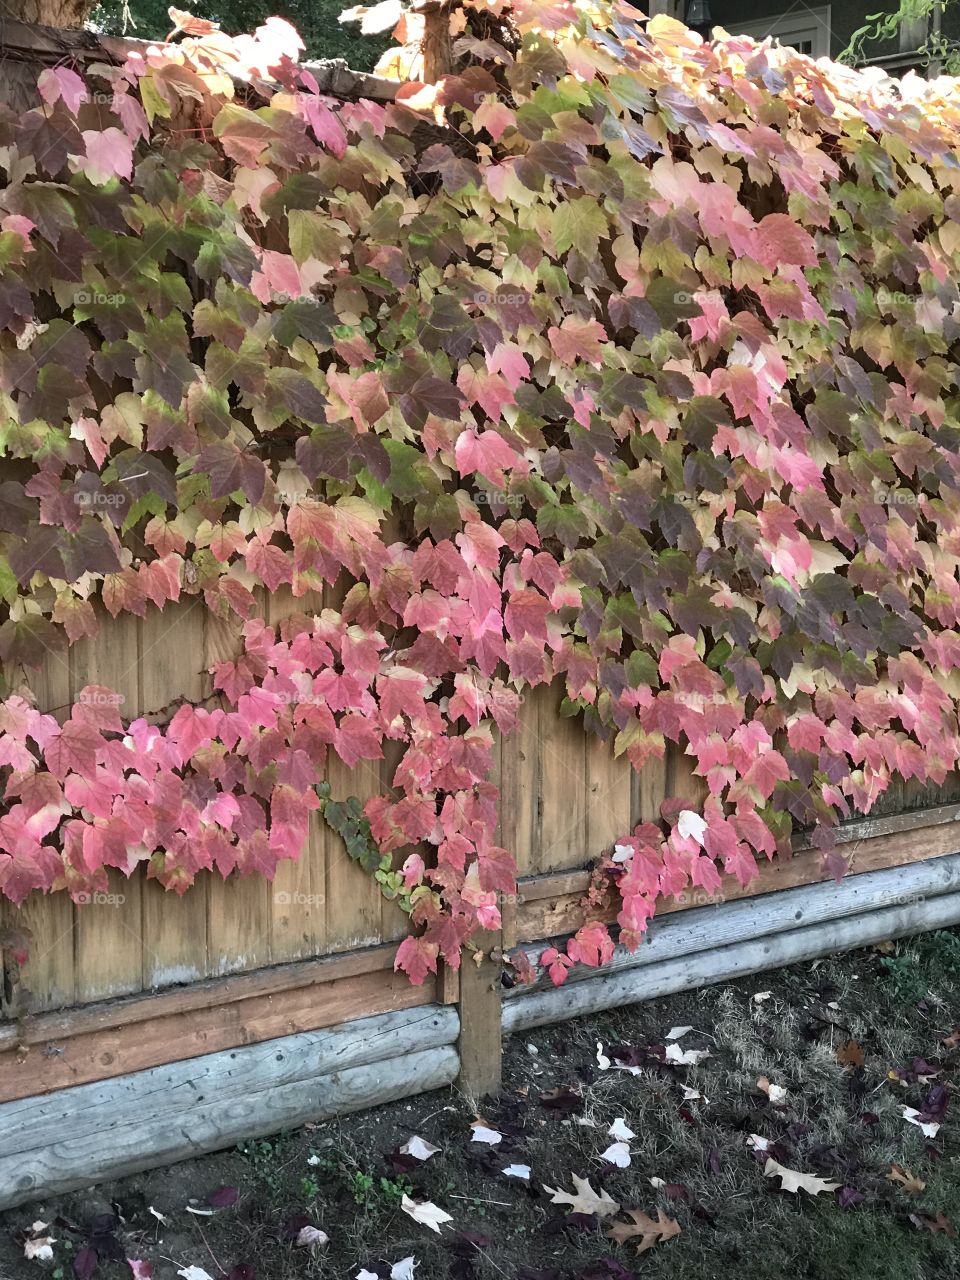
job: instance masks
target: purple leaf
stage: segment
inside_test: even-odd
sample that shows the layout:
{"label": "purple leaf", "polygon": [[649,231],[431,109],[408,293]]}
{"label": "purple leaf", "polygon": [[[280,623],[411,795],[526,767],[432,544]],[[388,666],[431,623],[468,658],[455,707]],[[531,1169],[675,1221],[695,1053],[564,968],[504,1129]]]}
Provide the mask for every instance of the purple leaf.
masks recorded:
{"label": "purple leaf", "polygon": [[228,1207],[236,1203],[239,1193],[237,1187],[226,1186],[223,1186],[210,1193],[207,1198],[207,1202],[210,1207],[217,1209]]}
{"label": "purple leaf", "polygon": [[96,1251],[89,1247],[85,1247],[75,1257],[73,1263],[74,1274],[80,1280],[90,1280],[98,1268],[99,1257]]}
{"label": "purple leaf", "polygon": [[854,1188],[849,1186],[843,1186],[837,1194],[837,1198],[840,1208],[846,1209],[850,1208],[863,1201],[865,1198],[863,1194]]}

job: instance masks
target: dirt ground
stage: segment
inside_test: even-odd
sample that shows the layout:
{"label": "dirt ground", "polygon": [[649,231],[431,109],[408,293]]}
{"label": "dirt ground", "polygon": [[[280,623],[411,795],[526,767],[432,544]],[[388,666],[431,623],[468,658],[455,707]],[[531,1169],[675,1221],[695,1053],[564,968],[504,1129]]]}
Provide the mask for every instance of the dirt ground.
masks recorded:
{"label": "dirt ground", "polygon": [[[125,1280],[152,1275],[155,1280],[411,1280],[626,1280],[640,1276],[676,1280],[945,1280],[960,1276],[960,1146],[956,1092],[960,1053],[960,932],[949,931],[898,944],[663,999],[515,1036],[507,1043],[504,1092],[481,1107],[488,1142],[476,1141],[474,1111],[454,1089],[444,1090],[21,1209],[0,1216],[0,1280]],[[435,1205],[450,1217],[437,1234],[403,1210],[404,1200]],[[399,1150],[415,1136],[440,1149],[424,1161]],[[529,1181],[503,1173],[510,1166],[530,1167]],[[792,1191],[789,1170],[804,1175],[807,1188]]]}

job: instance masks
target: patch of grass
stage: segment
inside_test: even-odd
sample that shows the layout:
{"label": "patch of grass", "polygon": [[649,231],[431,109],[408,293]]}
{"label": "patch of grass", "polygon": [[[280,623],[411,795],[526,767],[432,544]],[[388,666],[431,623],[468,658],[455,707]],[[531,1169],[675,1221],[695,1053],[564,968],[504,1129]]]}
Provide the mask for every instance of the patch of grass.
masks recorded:
{"label": "patch of grass", "polygon": [[[897,945],[892,955],[866,951],[665,998],[513,1036],[506,1044],[504,1091],[481,1104],[481,1116],[504,1136],[492,1149],[470,1142],[471,1106],[452,1089],[415,1098],[290,1134],[242,1143],[236,1169],[217,1168],[215,1156],[101,1190],[102,1197],[124,1203],[130,1256],[150,1258],[157,1280],[174,1280],[180,1268],[219,1258],[226,1273],[242,1262],[264,1280],[347,1280],[364,1268],[384,1277],[401,1257],[416,1257],[416,1280],[518,1280],[524,1269],[562,1280],[849,1280],[960,1280],[958,1242],[942,1228],[960,1224],[960,1111],[952,1089],[960,1083],[960,1047],[947,1043],[960,1009],[960,931],[944,930]],[[609,1222],[569,1216],[543,1186],[571,1189],[575,1173],[626,1208],[677,1219],[681,1234],[643,1254],[604,1236]],[[835,1193],[791,1194],[763,1173],[768,1153],[786,1167],[848,1187],[849,1208]],[[939,1134],[929,1139],[903,1118],[903,1107],[921,1108],[932,1083],[949,1087],[952,1096]],[[226,1181],[242,1186],[239,1204],[202,1221],[203,1241],[182,1206]],[[40,1216],[29,1209],[7,1216],[7,1235],[0,1231],[0,1275],[5,1280],[36,1280],[39,1270],[8,1245],[11,1230]],[[672,1066],[643,1051],[661,1049],[670,1026],[694,1027],[679,1043],[711,1052],[695,1066]],[[439,1237],[413,1221],[399,1208],[404,1194],[439,1205],[454,1218]],[[609,1126],[621,1117],[634,1133],[628,1169],[604,1164]],[[596,1042],[637,1048],[640,1074],[599,1069]],[[393,1153],[414,1133],[441,1148],[430,1160],[402,1169]],[[331,1242],[307,1252],[292,1242],[303,1220],[326,1230]],[[531,1165],[530,1186],[502,1175],[510,1162]],[[69,1198],[43,1207],[44,1221],[75,1213]],[[159,1242],[155,1220],[136,1204],[153,1205],[171,1220]],[[894,1163],[911,1172],[916,1192],[888,1178]],[[123,1268],[104,1259],[102,1280],[123,1280]],[[574,1110],[545,1106],[541,1094],[571,1099]],[[917,1080],[913,1065],[921,1057],[936,1075]],[[786,1090],[773,1102],[760,1080]]]}

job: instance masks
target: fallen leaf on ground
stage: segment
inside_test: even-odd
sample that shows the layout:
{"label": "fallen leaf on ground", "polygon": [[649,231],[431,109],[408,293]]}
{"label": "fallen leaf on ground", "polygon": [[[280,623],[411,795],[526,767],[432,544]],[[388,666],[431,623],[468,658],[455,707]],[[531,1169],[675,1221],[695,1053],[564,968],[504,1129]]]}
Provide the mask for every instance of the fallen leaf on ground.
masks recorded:
{"label": "fallen leaf on ground", "polygon": [[511,1164],[502,1171],[505,1176],[510,1177],[529,1182],[531,1173],[530,1165],[521,1164]]}
{"label": "fallen leaf on ground", "polygon": [[402,1196],[401,1209],[417,1222],[440,1234],[441,1226],[453,1220],[451,1216],[430,1201],[416,1202],[406,1195]]}
{"label": "fallen leaf on ground", "polygon": [[865,1060],[864,1052],[859,1042],[854,1039],[850,1039],[843,1045],[836,1048],[836,1056],[839,1063],[846,1067],[859,1068],[864,1066]]}
{"label": "fallen leaf on ground", "polygon": [[772,1103],[780,1103],[786,1098],[787,1094],[786,1088],[771,1082],[766,1076],[760,1076],[757,1081],[757,1085],[769,1098]]}
{"label": "fallen leaf on ground", "polygon": [[895,1163],[891,1165],[891,1170],[887,1177],[888,1181],[902,1184],[907,1191],[914,1194],[919,1194],[925,1189],[926,1183],[906,1169]]}
{"label": "fallen leaf on ground", "polygon": [[471,1141],[491,1145],[495,1145],[501,1142],[503,1135],[498,1131],[492,1129],[486,1126],[482,1122],[478,1121],[471,1125],[473,1132]]}
{"label": "fallen leaf on ground", "polygon": [[168,1225],[168,1218],[153,1207],[153,1206],[149,1206],[149,1213],[153,1216],[163,1225]]}
{"label": "fallen leaf on ground", "polygon": [[673,1027],[664,1038],[668,1041],[680,1040],[686,1034],[694,1029],[691,1025]]}
{"label": "fallen leaf on ground", "polygon": [[629,1167],[631,1160],[630,1150],[627,1142],[619,1141],[611,1144],[604,1152],[601,1158],[619,1168],[625,1168]]}
{"label": "fallen leaf on ground", "polygon": [[620,1211],[620,1206],[603,1188],[598,1194],[592,1187],[589,1180],[571,1174],[572,1181],[576,1189],[575,1194],[544,1185],[544,1190],[550,1193],[552,1204],[568,1204],[572,1211],[587,1214],[595,1214],[600,1217],[612,1216]]}
{"label": "fallen leaf on ground", "polygon": [[751,998],[752,1002],[759,1004],[771,998],[773,994],[772,991],[762,991],[754,994]]}
{"label": "fallen leaf on ground", "polygon": [[413,1280],[413,1276],[414,1270],[417,1264],[415,1256],[411,1255],[402,1259],[393,1265],[390,1272],[390,1280]]}
{"label": "fallen leaf on ground", "polygon": [[920,1128],[923,1134],[927,1137],[935,1137],[939,1131],[940,1127],[940,1123],[934,1120],[924,1121],[921,1117],[921,1113],[915,1109],[903,1105],[901,1109],[904,1120]]}
{"label": "fallen leaf on ground", "polygon": [[756,1151],[764,1152],[768,1150],[771,1144],[771,1140],[756,1134],[749,1134],[746,1140],[747,1146]]}
{"label": "fallen leaf on ground", "polygon": [[202,1268],[192,1265],[178,1270],[177,1275],[184,1278],[182,1280],[212,1280],[212,1277]]}
{"label": "fallen leaf on ground", "polygon": [[606,1232],[607,1237],[621,1244],[636,1241],[638,1236],[637,1252],[642,1253],[655,1246],[680,1234],[681,1229],[677,1221],[668,1217],[662,1209],[658,1208],[656,1222],[639,1209],[631,1209],[623,1211],[633,1220],[631,1224],[613,1223]]}
{"label": "fallen leaf on ground", "polygon": [[132,1280],[152,1280],[153,1274],[153,1265],[148,1261],[137,1259],[127,1259],[128,1266],[131,1268],[132,1276]]}
{"label": "fallen leaf on ground", "polygon": [[296,1245],[302,1247],[314,1245],[321,1245],[329,1243],[329,1237],[325,1232],[311,1225],[306,1225],[300,1229],[296,1239]]}
{"label": "fallen leaf on ground", "polygon": [[703,1093],[696,1089],[686,1085],[682,1085],[682,1095],[684,1101],[700,1101],[707,1105],[709,1104],[709,1099]]}
{"label": "fallen leaf on ground", "polygon": [[764,1177],[781,1177],[781,1190],[797,1194],[801,1189],[812,1195],[835,1191],[840,1185],[839,1183],[789,1169],[780,1164],[771,1157],[767,1159],[764,1169]]}
{"label": "fallen leaf on ground", "polygon": [[415,1135],[408,1140],[399,1150],[403,1154],[409,1155],[420,1161],[425,1161],[442,1149]]}
{"label": "fallen leaf on ground", "polygon": [[221,1186],[211,1193],[207,1198],[207,1202],[210,1207],[216,1209],[229,1207],[236,1203],[239,1193],[237,1187],[225,1186]]}
{"label": "fallen leaf on ground", "polygon": [[[39,1261],[53,1261],[52,1245],[57,1242],[54,1237],[43,1235],[35,1235],[34,1237],[25,1241],[24,1248],[25,1259]],[[35,1223],[30,1230],[44,1229],[47,1224]]]}
{"label": "fallen leaf on ground", "polygon": [[607,1131],[609,1136],[620,1142],[628,1142],[636,1136],[634,1132],[627,1126],[623,1117],[617,1117]]}
{"label": "fallen leaf on ground", "polygon": [[950,1049],[960,1046],[960,1026],[955,1026],[952,1032],[942,1039],[944,1046]]}
{"label": "fallen leaf on ground", "polygon": [[692,1049],[683,1051],[677,1043],[672,1043],[666,1046],[665,1057],[666,1061],[679,1065],[694,1065],[711,1056],[710,1051],[705,1049],[701,1050]]}
{"label": "fallen leaf on ground", "polygon": [[933,1233],[943,1232],[951,1237],[956,1236],[956,1231],[952,1223],[941,1211],[934,1217],[926,1215],[918,1215],[912,1214],[908,1215],[911,1222],[920,1229],[926,1229]]}

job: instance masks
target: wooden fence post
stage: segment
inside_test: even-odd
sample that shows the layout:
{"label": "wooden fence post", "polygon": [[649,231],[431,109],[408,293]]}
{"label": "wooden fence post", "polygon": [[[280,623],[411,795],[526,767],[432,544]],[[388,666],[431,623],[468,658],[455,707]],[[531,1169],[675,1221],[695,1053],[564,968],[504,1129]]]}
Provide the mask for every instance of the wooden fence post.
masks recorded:
{"label": "wooden fence post", "polygon": [[483,961],[477,966],[471,953],[465,951],[460,973],[460,1035],[459,1039],[460,1071],[458,1083],[462,1091],[474,1101],[500,1089],[502,1074],[500,963],[489,958],[491,950],[500,955],[501,931],[479,931],[473,940],[484,955]]}

